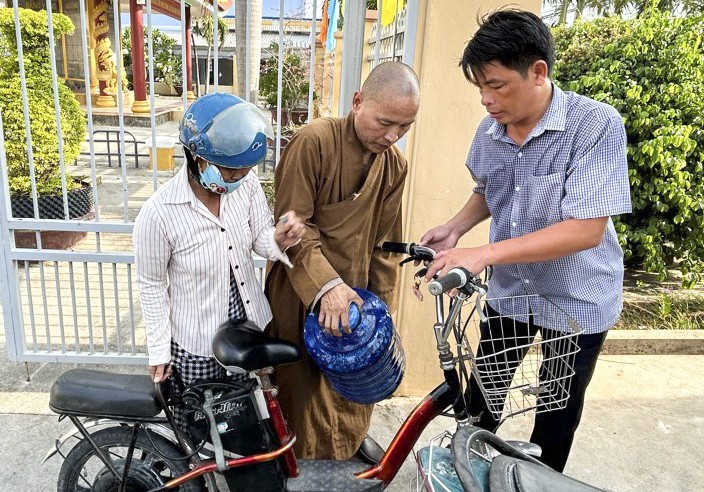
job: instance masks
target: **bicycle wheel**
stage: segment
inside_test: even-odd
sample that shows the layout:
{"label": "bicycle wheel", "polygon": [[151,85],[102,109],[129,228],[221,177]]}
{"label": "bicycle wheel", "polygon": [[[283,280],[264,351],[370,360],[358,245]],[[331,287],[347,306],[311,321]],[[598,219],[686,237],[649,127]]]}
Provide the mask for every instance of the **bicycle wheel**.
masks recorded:
{"label": "bicycle wheel", "polygon": [[[172,442],[150,431],[151,441],[143,428],[138,433],[129,469],[125,491],[130,492],[146,491],[160,486],[168,481],[189,471],[188,460],[168,459],[158,453],[162,453],[167,457],[182,456],[182,452]],[[57,492],[117,492],[119,488],[119,481],[99,457],[91,444],[83,438],[68,454],[61,467],[57,484]],[[122,426],[105,428],[90,435],[103,453],[111,462],[121,476],[123,472],[133,431],[133,427]],[[199,492],[203,490],[203,481],[199,478],[188,482],[177,489],[181,492]]]}

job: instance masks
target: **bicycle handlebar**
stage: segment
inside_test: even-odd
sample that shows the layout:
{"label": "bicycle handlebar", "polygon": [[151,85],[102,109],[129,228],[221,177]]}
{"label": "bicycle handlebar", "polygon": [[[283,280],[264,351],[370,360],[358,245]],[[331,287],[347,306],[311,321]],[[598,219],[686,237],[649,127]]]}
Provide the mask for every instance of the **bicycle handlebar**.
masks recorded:
{"label": "bicycle handlebar", "polygon": [[391,242],[386,241],[382,245],[382,251],[387,252],[398,253],[405,254],[416,260],[433,260],[436,253],[433,249],[415,243]]}
{"label": "bicycle handlebar", "polygon": [[[466,290],[468,293],[472,291],[477,293],[481,296],[485,295],[488,289],[479,277],[475,277],[472,273],[461,267],[451,269],[445,276],[438,278],[434,278],[428,285],[429,293],[435,296],[439,296],[446,292],[456,288]],[[410,257],[401,262],[402,265],[407,262],[415,260],[420,261],[429,261],[433,260],[436,254],[434,250],[426,246],[419,245],[415,243],[391,242],[384,242],[381,247],[382,251],[405,254]]]}
{"label": "bicycle handlebar", "polygon": [[433,295],[437,296],[456,288],[460,288],[465,286],[469,282],[472,277],[470,273],[465,269],[460,267],[451,269],[445,276],[432,281],[428,285],[428,291]]}

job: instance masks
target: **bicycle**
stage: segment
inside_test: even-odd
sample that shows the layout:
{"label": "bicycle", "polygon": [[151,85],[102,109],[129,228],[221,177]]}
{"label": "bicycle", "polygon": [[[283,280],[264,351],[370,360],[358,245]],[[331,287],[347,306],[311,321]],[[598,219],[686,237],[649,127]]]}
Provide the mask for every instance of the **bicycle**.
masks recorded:
{"label": "bicycle", "polygon": [[[216,359],[231,374],[248,374],[246,381],[227,379],[202,381],[186,387],[178,399],[169,395],[168,384],[152,383],[149,376],[119,375],[84,369],[73,369],[60,376],[52,387],[49,407],[63,419],[68,417],[75,427],[59,438],[45,459],[59,453],[64,459],[56,486],[60,492],[109,491],[218,490],[212,472],[222,472],[231,490],[381,491],[391,483],[427,425],[439,415],[452,415],[460,429],[470,426],[464,391],[471,373],[482,376],[476,362],[469,371],[465,363],[472,360],[471,349],[462,324],[461,308],[475,293],[473,312],[481,314],[487,287],[479,278],[459,269],[431,282],[428,290],[435,296],[436,320],[433,328],[444,381],[419,403],[401,426],[378,464],[369,466],[357,461],[297,460],[293,451],[295,437],[288,428],[277,398],[277,389],[270,380],[274,366],[299,361],[302,353],[297,345],[268,337],[250,322],[225,324],[214,338],[213,349]],[[431,249],[411,243],[384,243],[383,250],[407,255],[401,263],[431,261],[435,253]],[[421,483],[433,487],[432,464],[419,453],[416,457],[424,478]],[[551,401],[550,405],[560,405],[559,401],[538,388],[524,393],[526,401]],[[176,403],[183,404],[189,425],[186,432],[177,426],[171,408]],[[458,288],[458,295],[449,302],[446,310],[443,292]],[[66,454],[62,450],[70,439],[78,440]],[[452,333],[455,339],[456,356],[448,340]],[[569,369],[566,365],[562,382],[569,381]],[[425,270],[416,273],[416,289]]]}

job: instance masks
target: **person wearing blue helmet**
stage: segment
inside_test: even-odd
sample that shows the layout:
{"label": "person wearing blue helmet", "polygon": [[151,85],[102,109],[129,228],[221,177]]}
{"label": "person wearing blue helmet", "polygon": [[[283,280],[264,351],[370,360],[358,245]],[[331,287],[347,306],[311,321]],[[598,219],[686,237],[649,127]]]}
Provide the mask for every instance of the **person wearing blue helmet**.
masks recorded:
{"label": "person wearing blue helmet", "polygon": [[[280,264],[270,265],[265,288],[274,314],[270,334],[298,344],[304,349],[303,328],[307,310],[317,310],[319,324],[332,334],[350,331],[349,303],[364,304],[353,288],[367,289],[380,297],[393,313],[396,307],[398,271],[398,258],[380,250],[384,240],[402,241],[402,222],[401,205],[408,164],[401,150],[394,145],[409,130],[415,119],[420,103],[419,82],[412,68],[400,62],[385,62],[372,69],[360,90],[354,93],[351,113],[343,118],[319,118],[302,127],[286,146],[275,173],[276,213],[294,208],[307,226],[301,243],[287,251],[295,265],[292,269],[281,268]],[[279,400],[297,437],[295,447],[296,455],[305,458],[348,459],[361,449],[360,455],[371,462],[379,458],[379,449],[366,436],[374,406],[354,403],[339,395],[307,353],[302,361],[278,370]],[[362,444],[376,450],[373,457]]]}
{"label": "person wearing blue helmet", "polygon": [[286,212],[275,226],[262,188],[256,175],[249,171],[266,157],[268,139],[274,136],[269,121],[257,107],[233,95],[217,93],[201,97],[186,110],[180,125],[180,136],[186,163],[176,175],[154,193],[143,205],[135,221],[133,239],[140,297],[146,329],[149,358],[149,372],[156,383],[169,377],[176,368],[184,383],[224,375],[224,371],[213,358],[211,343],[214,335],[224,321],[250,319],[263,329],[273,316],[252,263],[252,250],[263,257],[292,266],[283,251],[300,240],[304,226],[293,210]]}

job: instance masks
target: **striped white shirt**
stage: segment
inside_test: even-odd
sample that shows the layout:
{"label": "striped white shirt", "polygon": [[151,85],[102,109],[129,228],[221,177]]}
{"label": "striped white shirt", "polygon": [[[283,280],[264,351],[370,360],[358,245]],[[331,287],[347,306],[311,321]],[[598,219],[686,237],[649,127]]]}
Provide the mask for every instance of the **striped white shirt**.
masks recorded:
{"label": "striped white shirt", "polygon": [[187,169],[184,165],[179,173],[158,190],[143,205],[135,221],[133,240],[140,297],[146,329],[150,365],[166,364],[171,360],[170,347],[171,339],[188,352],[201,356],[213,356],[211,342],[220,325],[227,320],[231,268],[234,273],[248,319],[254,321],[262,330],[270,322],[272,314],[253,265],[252,251],[268,259],[289,261],[274,242],[274,223],[258,178],[252,172],[247,175],[238,189],[221,197],[219,217],[215,217],[195,195],[189,184]]}

